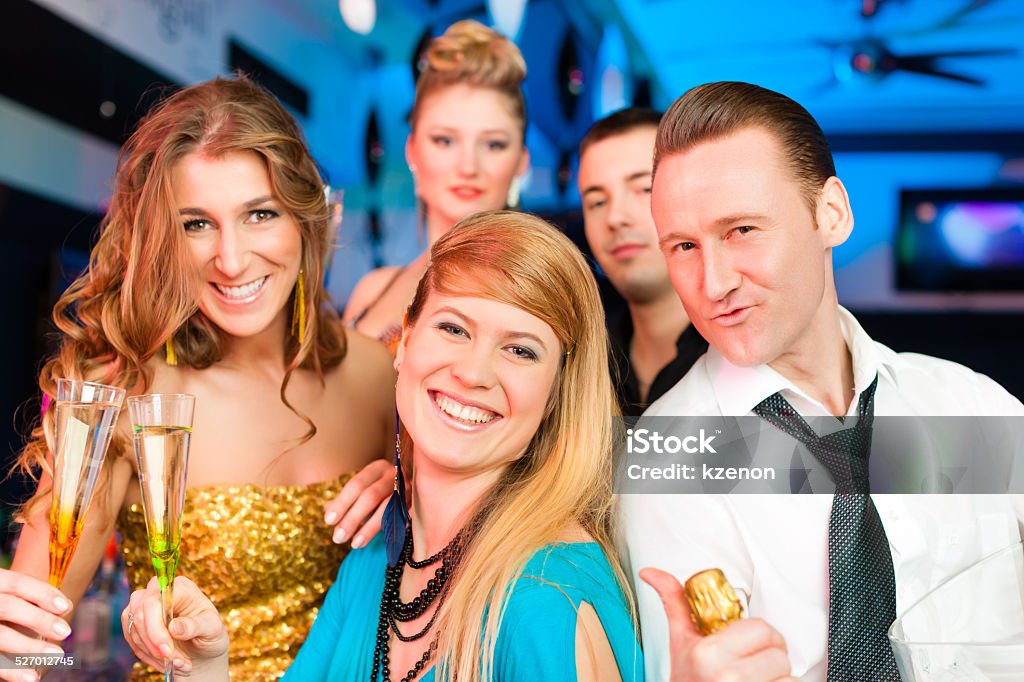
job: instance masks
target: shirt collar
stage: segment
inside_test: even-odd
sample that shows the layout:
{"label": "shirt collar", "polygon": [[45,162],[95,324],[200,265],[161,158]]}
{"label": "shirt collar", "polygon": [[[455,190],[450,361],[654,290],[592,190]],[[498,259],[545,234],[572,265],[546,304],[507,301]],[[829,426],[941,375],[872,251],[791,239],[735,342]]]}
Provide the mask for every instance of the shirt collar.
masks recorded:
{"label": "shirt collar", "polygon": [[[746,369],[732,364],[711,346],[707,353],[707,368],[710,381],[723,415],[730,416],[742,416],[750,413],[756,405],[774,393],[786,390],[810,400],[806,395],[791,382],[766,364]],[[854,383],[857,396],[871,384],[877,374],[882,382],[897,383],[893,364],[897,356],[893,353],[883,354],[850,312],[839,306],[839,316],[842,336],[851,350],[854,374]]]}

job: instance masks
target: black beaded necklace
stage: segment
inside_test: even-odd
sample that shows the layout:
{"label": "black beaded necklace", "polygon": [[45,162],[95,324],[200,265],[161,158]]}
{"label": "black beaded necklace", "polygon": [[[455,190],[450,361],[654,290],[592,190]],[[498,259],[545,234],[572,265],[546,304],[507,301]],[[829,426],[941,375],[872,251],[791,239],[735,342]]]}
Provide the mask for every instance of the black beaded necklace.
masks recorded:
{"label": "black beaded necklace", "polygon": [[[399,561],[394,567],[387,567],[379,617],[371,678],[371,682],[378,682],[378,672],[382,673],[384,682],[392,682],[390,670],[390,634],[392,630],[400,641],[409,642],[423,638],[432,628],[448,591],[450,578],[457,567],[470,537],[479,521],[474,521],[461,530],[447,546],[432,556],[420,561],[412,559],[413,543],[411,529],[407,528],[406,539]],[[409,602],[402,602],[399,595],[404,566],[420,569],[436,564],[440,564],[419,594]],[[398,628],[398,622],[409,622],[423,615],[436,599],[437,605],[429,621],[418,633],[404,635]],[[400,682],[410,682],[420,674],[437,649],[437,632],[422,656]]]}

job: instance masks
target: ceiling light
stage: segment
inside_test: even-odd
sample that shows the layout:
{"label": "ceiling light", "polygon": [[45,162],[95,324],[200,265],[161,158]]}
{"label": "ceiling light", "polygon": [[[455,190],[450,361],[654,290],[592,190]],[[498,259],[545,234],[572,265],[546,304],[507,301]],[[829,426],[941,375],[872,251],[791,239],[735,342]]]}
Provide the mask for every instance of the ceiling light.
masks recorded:
{"label": "ceiling light", "polygon": [[375,25],[377,10],[375,0],[339,0],[339,7],[341,15],[347,27],[354,32],[365,35],[370,33]]}
{"label": "ceiling light", "polygon": [[514,41],[518,39],[522,27],[527,4],[527,0],[487,0],[486,5],[489,16],[495,29]]}

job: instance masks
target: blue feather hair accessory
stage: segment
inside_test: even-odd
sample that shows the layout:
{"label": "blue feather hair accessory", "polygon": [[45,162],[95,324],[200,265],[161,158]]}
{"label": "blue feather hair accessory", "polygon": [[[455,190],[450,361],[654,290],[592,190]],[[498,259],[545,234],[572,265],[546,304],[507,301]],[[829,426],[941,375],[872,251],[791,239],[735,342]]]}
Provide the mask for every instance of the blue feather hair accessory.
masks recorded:
{"label": "blue feather hair accessory", "polygon": [[382,527],[388,562],[389,567],[393,567],[397,565],[405,546],[410,520],[405,481],[401,463],[399,418],[396,410],[395,443],[394,459],[395,471],[395,478],[394,489],[383,514]]}

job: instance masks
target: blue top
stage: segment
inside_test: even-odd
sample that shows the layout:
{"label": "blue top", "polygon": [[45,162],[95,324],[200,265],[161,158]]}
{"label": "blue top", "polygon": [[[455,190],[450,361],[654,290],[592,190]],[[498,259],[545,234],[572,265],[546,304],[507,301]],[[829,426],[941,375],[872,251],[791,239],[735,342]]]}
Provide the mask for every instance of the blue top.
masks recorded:
{"label": "blue top", "polygon": [[[626,682],[643,681],[643,660],[624,598],[607,559],[598,543],[557,543],[540,549],[529,561],[510,596],[496,643],[493,680],[499,682],[577,680],[575,650],[576,610],[583,601],[589,603],[598,614],[613,651],[621,677]],[[344,682],[351,681],[366,682],[370,677],[387,556],[380,535],[366,547],[352,552],[346,557],[306,640],[281,682],[318,681]],[[433,667],[422,678],[422,682],[436,682]],[[406,674],[404,670],[391,672],[396,678]]]}

